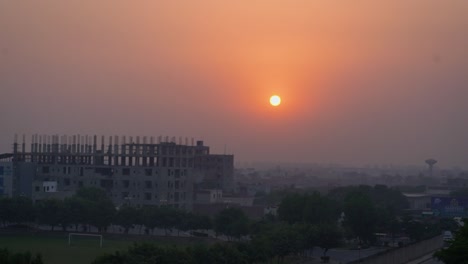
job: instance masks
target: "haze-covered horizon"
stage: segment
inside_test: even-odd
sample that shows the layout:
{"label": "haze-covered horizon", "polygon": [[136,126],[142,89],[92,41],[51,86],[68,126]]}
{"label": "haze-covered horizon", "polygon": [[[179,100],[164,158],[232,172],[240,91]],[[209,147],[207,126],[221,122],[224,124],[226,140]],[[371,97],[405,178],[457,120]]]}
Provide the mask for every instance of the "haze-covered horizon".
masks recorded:
{"label": "haze-covered horizon", "polygon": [[[426,158],[436,158],[440,167],[466,166],[468,158],[468,103],[468,65],[467,2],[430,0],[377,2],[368,0],[339,3],[324,1],[240,1],[190,0],[149,2],[121,1],[4,1],[0,2],[0,152],[10,152],[14,134],[35,134],[158,136],[192,137],[202,140],[216,153],[234,154],[238,162],[258,161],[353,164],[422,164]],[[269,105],[268,100],[273,93],[282,96],[282,104],[276,108]]]}

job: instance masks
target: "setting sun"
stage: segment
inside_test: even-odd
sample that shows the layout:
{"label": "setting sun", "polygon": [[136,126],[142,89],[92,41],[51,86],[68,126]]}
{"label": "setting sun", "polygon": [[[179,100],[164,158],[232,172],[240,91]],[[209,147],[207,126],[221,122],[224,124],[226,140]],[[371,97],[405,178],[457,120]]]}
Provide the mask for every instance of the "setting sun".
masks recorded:
{"label": "setting sun", "polygon": [[276,106],[280,105],[281,101],[281,99],[278,95],[274,95],[270,97],[270,103],[272,106]]}

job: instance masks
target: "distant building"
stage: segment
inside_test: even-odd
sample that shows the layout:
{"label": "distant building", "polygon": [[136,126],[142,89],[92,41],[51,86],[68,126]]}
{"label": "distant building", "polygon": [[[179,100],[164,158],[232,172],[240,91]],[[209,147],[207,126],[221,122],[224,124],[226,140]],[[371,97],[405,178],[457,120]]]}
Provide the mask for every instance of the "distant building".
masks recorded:
{"label": "distant building", "polygon": [[403,194],[406,198],[408,201],[409,205],[409,209],[415,211],[426,211],[431,209],[431,197],[429,194],[423,193],[415,193],[417,194],[409,193],[403,193]]}
{"label": "distant building", "polygon": [[197,155],[195,158],[195,169],[199,171],[203,176],[203,182],[199,185],[201,189],[221,189],[225,192],[230,193],[234,192],[234,155],[225,155],[213,154],[207,155],[207,153],[203,155]]}
{"label": "distant building", "polygon": [[449,196],[450,194],[455,188],[449,186],[435,185],[430,185],[432,186],[427,186],[426,193],[431,195],[434,196],[438,196],[436,195],[443,196]]}
{"label": "distant building", "polygon": [[228,208],[238,208],[242,210],[249,218],[256,219],[261,219],[266,213],[264,206],[245,206],[237,204],[221,203],[206,204],[200,203],[195,203],[193,209],[197,214],[206,215],[212,217],[216,216],[220,212]]}
{"label": "distant building", "polygon": [[432,211],[435,216],[445,217],[452,218],[456,217],[467,218],[468,216],[468,197],[431,197],[431,203]]}
{"label": "distant building", "polygon": [[222,190],[216,189],[212,189],[208,190],[200,190],[196,191],[195,196],[194,203],[201,204],[207,204],[222,203],[223,201],[223,194]]}
{"label": "distant building", "polygon": [[233,204],[243,206],[248,206],[246,207],[252,206],[255,198],[252,196],[224,196],[223,199],[223,203],[228,204]]}
{"label": "distant building", "polygon": [[0,161],[0,198],[3,197],[11,197],[13,192],[13,163],[10,161]]}
{"label": "distant building", "polygon": [[31,197],[34,201],[49,198],[63,198],[73,195],[80,187],[97,187],[105,190],[116,206],[126,204],[138,206],[151,205],[167,205],[178,208],[192,209],[195,183],[206,184],[214,183],[222,188],[228,188],[233,174],[233,155],[210,155],[209,147],[204,145],[202,140],[189,145],[187,139],[183,145],[181,138],[177,144],[175,139],[164,138],[159,137],[156,143],[153,137],[109,137],[106,144],[106,138],[102,136],[99,145],[97,136],[43,136],[33,135],[30,150],[26,152],[25,137],[21,145],[15,139],[12,157],[14,183],[12,190],[14,195],[23,195]]}

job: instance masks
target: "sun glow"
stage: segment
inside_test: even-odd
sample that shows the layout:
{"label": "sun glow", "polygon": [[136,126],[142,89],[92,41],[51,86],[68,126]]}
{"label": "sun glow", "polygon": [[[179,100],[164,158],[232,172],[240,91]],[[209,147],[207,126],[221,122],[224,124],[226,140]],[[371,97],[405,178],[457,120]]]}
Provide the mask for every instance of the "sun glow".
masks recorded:
{"label": "sun glow", "polygon": [[281,99],[278,95],[274,95],[270,97],[270,104],[273,106],[279,106],[281,103]]}

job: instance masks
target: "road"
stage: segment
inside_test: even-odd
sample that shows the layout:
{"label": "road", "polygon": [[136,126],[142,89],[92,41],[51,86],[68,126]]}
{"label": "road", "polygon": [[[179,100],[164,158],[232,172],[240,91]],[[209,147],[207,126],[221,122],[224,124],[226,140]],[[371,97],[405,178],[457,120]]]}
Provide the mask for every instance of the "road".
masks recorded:
{"label": "road", "polygon": [[[338,249],[330,249],[327,253],[331,258],[333,260],[339,263],[345,263],[376,254],[382,251],[388,250],[388,248],[378,248],[373,247],[365,249],[358,250]],[[435,260],[437,259],[432,258],[433,252],[430,253],[415,260],[409,262],[406,264],[443,264],[445,263]],[[313,255],[318,258],[323,254],[323,250],[320,248],[314,248]]]}
{"label": "road", "polygon": [[[373,247],[364,249],[359,250],[339,249],[330,249],[327,253],[327,255],[331,257],[332,260],[342,263],[345,263],[369,256],[376,254],[379,252],[384,251],[389,249],[387,248],[380,248]],[[316,247],[315,247],[313,251],[313,255],[317,257],[320,257],[323,253],[323,249]]]}
{"label": "road", "polygon": [[432,257],[433,253],[433,252],[429,254],[428,254],[417,259],[413,261],[406,263],[409,264],[443,264],[445,263],[441,262],[436,259]]}
{"label": "road", "polygon": [[444,264],[443,262],[436,260],[438,259],[431,258],[425,261],[419,263],[421,264]]}

